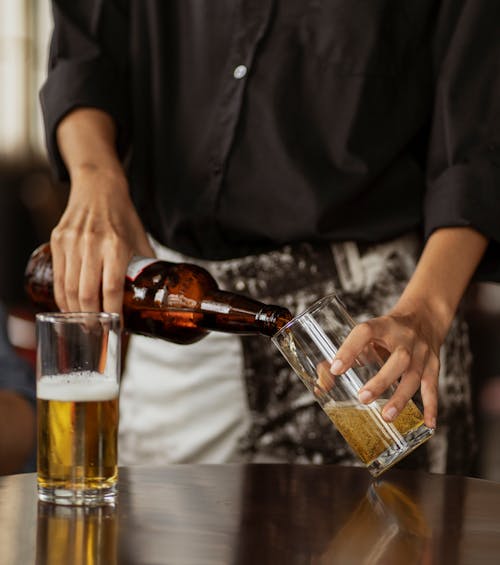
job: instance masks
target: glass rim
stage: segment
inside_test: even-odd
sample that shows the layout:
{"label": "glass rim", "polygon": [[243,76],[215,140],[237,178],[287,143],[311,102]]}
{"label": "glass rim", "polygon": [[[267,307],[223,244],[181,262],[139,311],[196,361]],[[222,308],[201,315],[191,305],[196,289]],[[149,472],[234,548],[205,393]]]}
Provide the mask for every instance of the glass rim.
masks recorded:
{"label": "glass rim", "polygon": [[295,316],[274,334],[271,339],[274,341],[279,339],[280,335],[284,333],[291,328],[301,323],[303,317],[311,313],[319,308],[324,302],[328,302],[334,300],[340,301],[339,297],[337,292],[332,292],[316,300],[304,310],[302,312]]}
{"label": "glass rim", "polygon": [[120,322],[120,316],[118,313],[98,312],[42,312],[36,314],[36,322],[48,322],[52,323],[75,322],[75,323],[88,321],[111,322]]}

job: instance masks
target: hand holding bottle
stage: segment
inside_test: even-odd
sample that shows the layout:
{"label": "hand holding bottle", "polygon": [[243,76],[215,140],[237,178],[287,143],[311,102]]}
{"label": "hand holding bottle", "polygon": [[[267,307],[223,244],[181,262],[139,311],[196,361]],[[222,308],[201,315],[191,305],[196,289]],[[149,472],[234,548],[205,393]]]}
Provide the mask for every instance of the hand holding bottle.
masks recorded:
{"label": "hand holding bottle", "polygon": [[53,231],[51,238],[54,274],[54,293],[58,307],[63,311],[92,311],[121,312],[123,299],[123,283],[128,263],[133,255],[155,256],[143,227],[128,194],[128,186],[124,175],[118,171],[103,170],[99,168],[83,168],[72,175],[71,193],[67,207],[59,223]]}
{"label": "hand holding bottle", "polygon": [[[173,263],[152,258],[134,257],[128,266],[126,279],[122,280],[123,298],[123,315],[125,328],[132,332],[181,344],[189,344],[198,341],[207,335],[209,331],[219,331],[243,335],[260,334],[272,336],[292,319],[292,315],[286,308],[263,303],[246,296],[222,290],[210,273],[200,266],[188,263]],[[25,279],[26,290],[32,301],[45,310],[57,310],[53,290],[53,264],[50,244],[43,244],[33,252],[26,268]]]}
{"label": "hand holding bottle", "polygon": [[115,147],[116,130],[112,118],[100,110],[88,108],[79,108],[67,115],[61,122],[57,131],[58,146],[71,178],[71,191],[66,210],[51,235],[54,276],[54,294],[58,307],[63,311],[92,311],[121,312],[123,299],[123,283],[128,263],[134,254],[154,256],[144,229],[130,198],[127,181]]}

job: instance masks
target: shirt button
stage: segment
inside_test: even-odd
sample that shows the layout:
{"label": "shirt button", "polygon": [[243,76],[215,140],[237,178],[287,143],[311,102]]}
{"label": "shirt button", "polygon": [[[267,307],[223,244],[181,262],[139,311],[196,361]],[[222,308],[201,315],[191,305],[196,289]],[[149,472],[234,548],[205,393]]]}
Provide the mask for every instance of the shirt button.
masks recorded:
{"label": "shirt button", "polygon": [[234,70],[233,74],[234,78],[239,79],[241,79],[245,77],[247,73],[248,69],[245,65],[238,65]]}

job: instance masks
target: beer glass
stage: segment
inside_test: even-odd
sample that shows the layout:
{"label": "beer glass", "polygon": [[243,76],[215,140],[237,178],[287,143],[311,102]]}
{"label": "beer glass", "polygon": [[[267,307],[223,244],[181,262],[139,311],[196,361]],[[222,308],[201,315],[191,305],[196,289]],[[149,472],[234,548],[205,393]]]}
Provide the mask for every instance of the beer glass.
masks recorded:
{"label": "beer glass", "polygon": [[95,505],[113,503],[116,498],[118,409],[120,363],[120,320],[118,314],[102,313],[45,313],[36,315],[37,339],[37,399],[38,437],[37,478],[39,499],[60,504],[83,505]]}
{"label": "beer glass", "polygon": [[378,476],[432,436],[433,430],[425,426],[420,410],[411,399],[393,422],[386,422],[382,416],[383,407],[395,390],[394,386],[389,387],[379,398],[366,405],[358,401],[358,392],[365,383],[376,374],[382,365],[382,361],[373,347],[368,347],[351,368],[339,376],[333,376],[329,371],[331,363],[338,349],[355,324],[340,300],[334,293],[319,300],[295,318],[274,335],[272,340],[308,389],[314,396],[344,438],[373,476]]}

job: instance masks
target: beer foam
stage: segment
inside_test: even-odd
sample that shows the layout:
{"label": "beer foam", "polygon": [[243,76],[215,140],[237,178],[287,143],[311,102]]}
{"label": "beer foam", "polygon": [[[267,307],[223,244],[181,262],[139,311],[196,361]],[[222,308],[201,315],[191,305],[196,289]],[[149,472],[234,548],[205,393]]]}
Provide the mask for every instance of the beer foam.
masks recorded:
{"label": "beer foam", "polygon": [[45,400],[66,401],[80,402],[87,401],[102,401],[111,400],[117,397],[119,392],[119,385],[115,380],[97,373],[98,372],[82,372],[66,374],[60,374],[41,377],[37,383],[37,398]]}

